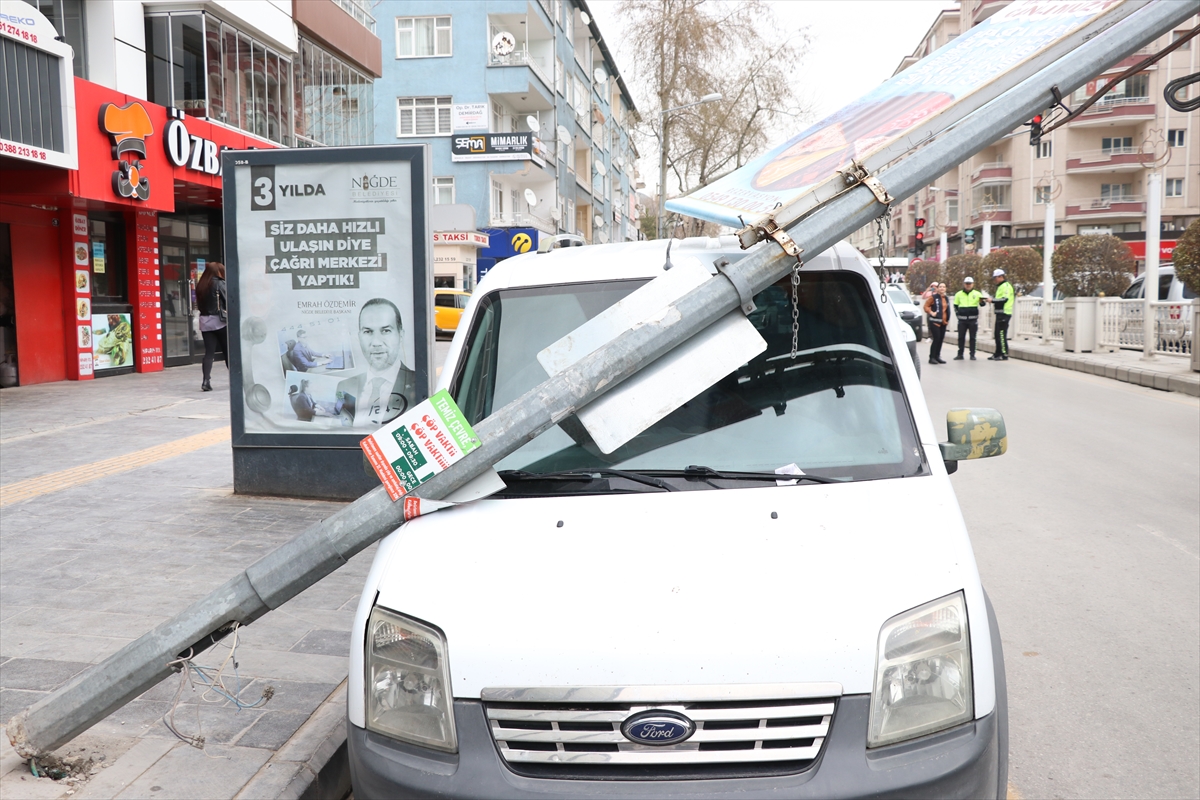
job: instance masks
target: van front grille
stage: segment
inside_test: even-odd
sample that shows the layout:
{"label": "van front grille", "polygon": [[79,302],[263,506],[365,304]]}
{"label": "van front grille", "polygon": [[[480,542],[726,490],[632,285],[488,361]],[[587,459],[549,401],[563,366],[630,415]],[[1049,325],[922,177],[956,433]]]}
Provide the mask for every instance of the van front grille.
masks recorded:
{"label": "van front grille", "polygon": [[[494,689],[483,692],[490,730],[502,756],[514,771],[544,776],[621,778],[698,777],[714,774],[709,768],[718,767],[724,776],[732,766],[741,774],[796,772],[807,768],[820,754],[842,689],[836,684],[778,686],[686,687],[570,687],[521,690]],[[695,732],[677,744],[654,746],[631,741],[622,732],[622,725],[632,716],[650,711],[668,712],[688,718],[695,724]]]}

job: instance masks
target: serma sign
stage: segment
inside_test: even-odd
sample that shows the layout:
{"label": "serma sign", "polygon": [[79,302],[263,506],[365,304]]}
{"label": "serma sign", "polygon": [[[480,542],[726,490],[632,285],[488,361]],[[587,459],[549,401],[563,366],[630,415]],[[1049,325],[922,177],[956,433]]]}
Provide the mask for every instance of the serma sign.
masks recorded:
{"label": "serma sign", "polygon": [[731,174],[687,196],[667,202],[668,210],[736,227],[758,221],[773,213],[780,219],[792,219],[836,194],[845,186],[838,174],[856,160],[872,172],[969,114],[1104,29],[1146,5],[1148,0],[1083,0],[1074,3],[1057,0],[1018,0],[950,43],[884,83],[871,92]]}

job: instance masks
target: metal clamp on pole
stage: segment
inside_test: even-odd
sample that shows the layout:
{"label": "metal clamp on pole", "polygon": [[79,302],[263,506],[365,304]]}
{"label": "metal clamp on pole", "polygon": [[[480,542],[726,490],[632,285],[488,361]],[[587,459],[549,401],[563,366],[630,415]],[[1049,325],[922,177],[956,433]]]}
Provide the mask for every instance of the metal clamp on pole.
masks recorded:
{"label": "metal clamp on pole", "polygon": [[753,300],[753,293],[749,284],[739,272],[728,270],[732,263],[726,258],[721,258],[713,263],[719,273],[725,276],[737,292],[741,308],[746,315],[753,313],[757,308]]}
{"label": "metal clamp on pole", "polygon": [[893,198],[877,177],[870,174],[860,162],[852,160],[850,169],[840,171],[848,188],[861,183],[869,188],[879,202],[886,206],[893,202]]}
{"label": "metal clamp on pole", "polygon": [[783,228],[779,226],[773,217],[768,217],[756,225],[748,225],[736,233],[739,240],[741,249],[746,249],[768,238],[772,239],[789,255],[799,260],[803,251]]}

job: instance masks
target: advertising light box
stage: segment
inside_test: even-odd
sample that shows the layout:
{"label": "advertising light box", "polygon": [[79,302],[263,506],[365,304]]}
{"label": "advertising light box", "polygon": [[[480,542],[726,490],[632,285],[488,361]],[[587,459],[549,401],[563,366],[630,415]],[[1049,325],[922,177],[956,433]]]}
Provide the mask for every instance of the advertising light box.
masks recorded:
{"label": "advertising light box", "polygon": [[[236,490],[332,497],[356,496],[363,489],[329,488],[363,481],[359,441],[429,396],[431,383],[431,236],[427,205],[428,151],[425,145],[225,152],[224,156],[226,253],[230,302],[231,402]],[[304,453],[316,470],[306,477],[296,475],[296,448],[314,448]],[[318,450],[353,454],[339,459]]]}

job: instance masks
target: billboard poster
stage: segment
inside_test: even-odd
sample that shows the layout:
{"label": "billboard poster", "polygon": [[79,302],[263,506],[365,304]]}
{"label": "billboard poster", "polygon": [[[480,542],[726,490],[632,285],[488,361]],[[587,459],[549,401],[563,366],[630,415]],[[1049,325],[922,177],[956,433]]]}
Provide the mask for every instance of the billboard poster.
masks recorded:
{"label": "billboard poster", "polygon": [[363,438],[425,399],[429,395],[431,343],[428,332],[431,285],[426,205],[427,152],[424,146],[406,146],[229,152],[225,154],[226,265],[230,298],[230,341],[235,445],[354,447]]}
{"label": "billboard poster", "polygon": [[[133,366],[133,344],[131,315],[127,313],[111,313],[109,314],[92,314],[90,340],[92,350],[93,367],[96,371]],[[80,331],[80,345],[84,347],[87,336]]]}
{"label": "billboard poster", "polygon": [[687,196],[667,201],[667,210],[739,228],[773,214],[789,220],[835,195],[845,186],[838,172],[857,160],[872,172],[948,127],[1086,40],[1092,34],[1134,12],[1141,4],[1127,0],[1083,0],[1067,3],[1050,0],[1018,0],[885,82],[872,91],[741,168]]}

